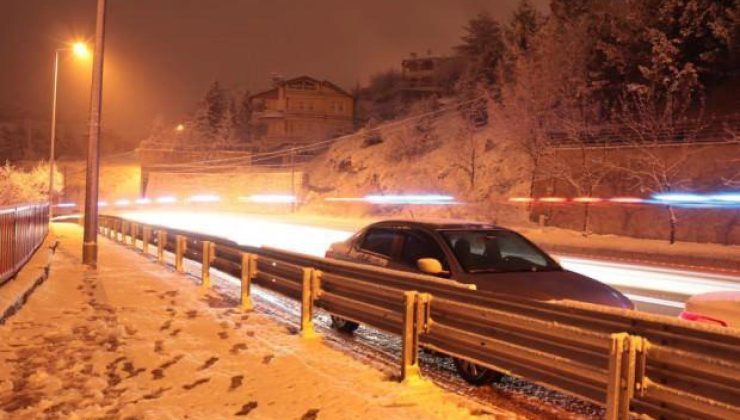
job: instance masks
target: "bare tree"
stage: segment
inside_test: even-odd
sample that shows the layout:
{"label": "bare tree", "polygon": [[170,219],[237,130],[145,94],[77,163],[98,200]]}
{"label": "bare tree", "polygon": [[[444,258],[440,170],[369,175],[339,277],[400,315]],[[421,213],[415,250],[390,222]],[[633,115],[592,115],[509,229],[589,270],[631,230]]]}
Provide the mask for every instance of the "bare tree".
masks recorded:
{"label": "bare tree", "polygon": [[[740,133],[736,127],[731,127],[728,125],[726,125],[724,130],[730,143],[740,145]],[[740,170],[727,177],[723,178],[723,184],[726,186],[735,188],[740,186]],[[740,159],[734,158],[727,161],[731,166],[736,168],[740,167]]]}
{"label": "bare tree", "polygon": [[[592,128],[584,118],[562,118],[559,126],[563,128],[568,144],[573,145],[567,149],[577,152],[578,160],[567,160],[556,149],[547,154],[543,162],[549,176],[557,180],[563,181],[572,188],[578,197],[590,198],[605,180],[612,170],[607,161],[605,150],[594,148],[590,141],[592,137]],[[583,217],[582,232],[584,236],[590,235],[590,210],[591,204],[587,199],[583,204]]]}
{"label": "bare tree", "polygon": [[[692,187],[694,178],[685,168],[695,155],[704,151],[695,141],[698,133],[704,128],[702,118],[689,119],[687,113],[645,97],[636,95],[630,98],[623,108],[619,118],[628,131],[621,140],[627,148],[633,149],[628,158],[620,161],[610,161],[609,165],[633,183],[633,188],[641,192],[656,194],[683,191]],[[666,207],[669,223],[669,241],[672,245],[676,239],[676,232],[679,220],[675,207],[669,204]]]}
{"label": "bare tree", "polygon": [[462,171],[466,176],[468,180],[470,190],[473,191],[476,186],[476,182],[479,174],[482,161],[482,155],[484,151],[484,146],[483,142],[477,134],[474,128],[467,125],[460,130],[462,141],[458,150],[459,155],[453,164],[453,167]]}

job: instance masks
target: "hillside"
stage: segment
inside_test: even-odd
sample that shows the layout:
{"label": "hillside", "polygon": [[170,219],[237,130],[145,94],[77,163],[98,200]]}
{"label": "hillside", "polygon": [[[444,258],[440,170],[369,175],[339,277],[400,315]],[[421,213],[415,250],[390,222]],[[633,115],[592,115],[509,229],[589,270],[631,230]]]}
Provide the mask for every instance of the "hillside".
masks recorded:
{"label": "hillside", "polygon": [[[507,197],[529,193],[529,160],[515,143],[491,127],[471,128],[455,113],[446,113],[444,116],[386,125],[384,129],[367,132],[337,142],[324,154],[310,163],[306,169],[305,188],[306,211],[346,215],[350,206],[352,215],[405,214],[452,217],[459,218],[483,218],[502,223],[525,223],[527,214],[518,207],[508,204]],[[353,205],[333,204],[324,199],[340,197],[361,197],[370,194],[446,194],[454,196],[462,205],[428,208],[416,206],[411,210],[397,206],[372,207],[362,204]]]}

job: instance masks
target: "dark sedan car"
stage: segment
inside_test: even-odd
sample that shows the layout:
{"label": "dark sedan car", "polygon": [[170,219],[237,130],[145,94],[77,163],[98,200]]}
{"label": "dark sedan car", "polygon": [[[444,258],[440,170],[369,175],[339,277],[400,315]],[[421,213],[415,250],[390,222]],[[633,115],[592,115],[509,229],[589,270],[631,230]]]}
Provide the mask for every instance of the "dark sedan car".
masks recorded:
{"label": "dark sedan car", "polygon": [[[441,276],[463,283],[476,284],[477,290],[540,300],[557,300],[568,299],[622,308],[634,309],[634,305],[627,297],[609,286],[588,277],[565,270],[553,259],[531,242],[516,232],[490,224],[474,222],[424,221],[397,220],[380,222],[370,225],[343,242],[333,244],[326,253],[327,257],[407,271]],[[500,378],[500,373],[456,359],[457,370],[469,383],[482,384]],[[332,316],[333,327],[351,333],[358,327],[356,323]]]}

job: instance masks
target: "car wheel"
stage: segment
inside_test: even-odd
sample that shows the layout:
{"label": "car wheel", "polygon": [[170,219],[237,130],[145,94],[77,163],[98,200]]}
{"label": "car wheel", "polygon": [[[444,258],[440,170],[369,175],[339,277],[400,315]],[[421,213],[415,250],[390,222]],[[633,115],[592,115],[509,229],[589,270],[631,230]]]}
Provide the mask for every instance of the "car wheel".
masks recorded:
{"label": "car wheel", "polygon": [[473,385],[479,386],[498,381],[505,375],[501,373],[482,366],[457,358],[454,358],[455,367],[462,378],[467,382]]}
{"label": "car wheel", "polygon": [[355,322],[347,320],[343,318],[337,316],[331,315],[331,324],[332,328],[342,332],[348,333],[352,333],[359,328],[359,324]]}

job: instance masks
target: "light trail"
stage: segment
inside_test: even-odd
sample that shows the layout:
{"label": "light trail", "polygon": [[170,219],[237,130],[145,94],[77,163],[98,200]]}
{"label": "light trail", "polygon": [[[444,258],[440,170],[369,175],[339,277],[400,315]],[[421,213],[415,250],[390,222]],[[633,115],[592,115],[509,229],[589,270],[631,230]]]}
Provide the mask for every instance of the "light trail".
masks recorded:
{"label": "light trail", "polygon": [[559,256],[563,268],[583,274],[614,286],[622,286],[637,289],[659,291],[688,296],[696,294],[717,291],[740,291],[740,278],[727,275],[682,270],[612,262],[602,260]]}
{"label": "light trail", "polygon": [[268,219],[245,215],[209,212],[155,211],[134,211],[122,213],[123,217],[129,218],[145,223],[161,225],[187,231],[203,233],[228,239],[242,245],[259,246],[266,246],[323,257],[326,250],[331,243],[347,239],[354,232],[328,228],[273,221]]}
{"label": "light trail", "polygon": [[[235,213],[172,211],[126,211],[120,215],[145,223],[167,226],[177,229],[208,234],[231,240],[243,245],[266,246],[323,257],[330,244],[347,239],[360,227],[341,221],[317,221],[309,222],[297,220],[278,221],[271,218]],[[619,263],[591,258],[559,256],[562,266],[567,269],[593,278],[622,290],[642,309],[666,314],[675,315],[683,308],[683,303],[690,295],[718,291],[740,291],[740,276],[734,276],[625,263]]]}

